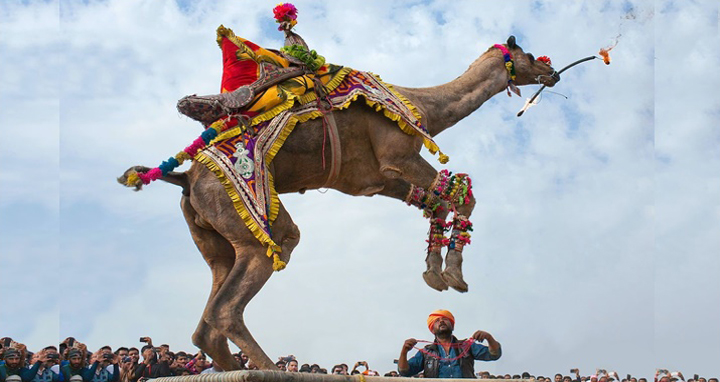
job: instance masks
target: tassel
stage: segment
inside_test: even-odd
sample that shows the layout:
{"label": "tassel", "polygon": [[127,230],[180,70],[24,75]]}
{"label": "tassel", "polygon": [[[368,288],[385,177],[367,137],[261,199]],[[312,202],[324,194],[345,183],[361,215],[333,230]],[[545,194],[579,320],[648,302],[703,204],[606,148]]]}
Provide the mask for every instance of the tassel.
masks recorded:
{"label": "tassel", "polygon": [[446,155],[440,151],[439,157],[438,159],[441,164],[446,164],[449,160],[449,156]]}
{"label": "tassel", "polygon": [[273,270],[277,272],[278,272],[286,268],[286,262],[281,261],[279,256],[276,252],[273,256]]}
{"label": "tassel", "polygon": [[129,187],[136,187],[142,184],[142,182],[136,171],[133,171],[128,174],[125,185]]}

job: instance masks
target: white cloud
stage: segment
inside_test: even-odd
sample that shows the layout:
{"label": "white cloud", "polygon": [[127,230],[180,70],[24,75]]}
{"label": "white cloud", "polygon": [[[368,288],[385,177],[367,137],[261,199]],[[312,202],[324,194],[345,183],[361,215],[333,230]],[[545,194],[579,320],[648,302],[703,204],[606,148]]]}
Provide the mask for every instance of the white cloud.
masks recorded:
{"label": "white cloud", "polygon": [[[718,171],[717,99],[717,6],[703,1],[672,6],[665,2],[428,2],[300,2],[299,33],[330,61],[378,73],[388,82],[411,86],[433,86],[453,79],[489,46],[515,34],[526,51],[551,57],[556,68],[595,53],[621,33],[610,67],[596,60],[568,70],[554,90],[569,99],[545,91],[541,103],[519,118],[514,117],[525,99],[498,96],[436,140],[451,157],[450,170],[470,172],[478,201],[472,245],[466,250],[465,271],[471,290],[468,294],[432,292],[422,280],[426,223],[419,212],[391,199],[355,198],[333,192],[282,196],[285,204],[303,233],[288,269],[275,275],[247,308],[247,325],[271,357],[293,352],[303,362],[319,362],[324,366],[363,359],[382,372],[389,371],[405,337],[430,338],[423,321],[429,311],[442,306],[455,311],[460,336],[485,328],[502,341],[506,355],[497,363],[475,365],[494,372],[550,374],[578,366],[584,373],[600,366],[649,377],[655,367],[666,366],[688,372],[710,373],[720,333],[713,329],[720,315],[717,279]],[[143,334],[178,347],[190,347],[189,340],[209,290],[209,272],[192,244],[178,209],[179,188],[158,183],[137,194],[115,184],[114,178],[134,163],[155,166],[184,147],[200,133],[200,126],[176,115],[175,101],[186,94],[216,92],[220,77],[220,53],[214,41],[214,29],[222,23],[261,45],[276,47],[282,43],[269,15],[274,2],[201,2],[178,8],[176,1],[63,2],[31,7],[3,6],[0,52],[29,59],[18,61],[3,58],[0,97],[9,107],[0,111],[3,137],[19,138],[2,141],[2,205],[7,209],[27,198],[49,206],[60,204],[65,272],[78,272],[79,286],[68,287],[94,303],[79,316],[61,305],[61,335],[80,329],[91,346],[131,344]],[[667,333],[686,333],[685,338],[669,338],[686,350],[666,346]],[[35,182],[28,182],[27,167],[45,171]],[[25,128],[28,114],[47,132]],[[35,139],[35,151],[17,143]],[[31,33],[40,22],[49,33]],[[108,283],[120,291],[101,294]],[[522,89],[527,98],[536,88]],[[10,265],[6,251],[0,261]],[[40,52],[52,52],[46,62]],[[42,250],[29,249],[42,259]]]}

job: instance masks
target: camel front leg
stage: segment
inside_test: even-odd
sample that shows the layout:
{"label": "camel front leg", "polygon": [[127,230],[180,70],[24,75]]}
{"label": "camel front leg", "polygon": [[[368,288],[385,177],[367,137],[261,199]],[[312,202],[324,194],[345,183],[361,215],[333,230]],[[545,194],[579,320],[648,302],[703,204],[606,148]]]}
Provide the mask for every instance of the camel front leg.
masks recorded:
{"label": "camel front leg", "polygon": [[[427,263],[429,268],[423,275],[427,284],[437,290],[445,290],[448,286],[460,292],[468,292],[468,286],[462,276],[462,251],[465,245],[469,244],[472,225],[468,219],[476,203],[472,194],[470,178],[465,174],[453,174],[446,170],[435,172],[430,165],[421,158],[414,158],[403,161],[381,162],[385,168],[394,168],[398,170],[392,173],[393,179],[388,182],[382,194],[398,198],[402,192],[407,192],[404,199],[407,204],[416,206],[423,211],[425,217],[430,219],[431,226],[429,231]],[[442,247],[449,247],[445,262],[445,270],[439,273],[438,268],[442,266]],[[449,224],[445,220],[450,210],[454,212],[453,220]],[[434,173],[434,178],[428,182],[428,174],[431,169]],[[410,178],[424,186],[409,184]],[[450,238],[445,237],[445,232],[451,228]]]}
{"label": "camel front leg", "polygon": [[405,201],[409,205],[415,206],[422,210],[425,216],[430,219],[431,223],[427,241],[428,245],[426,260],[427,269],[423,274],[423,278],[428,286],[439,291],[443,291],[448,289],[448,285],[442,277],[443,258],[441,253],[444,242],[445,220],[448,214],[447,202],[429,197],[424,189],[413,185],[402,179],[387,180],[385,187],[379,194]]}

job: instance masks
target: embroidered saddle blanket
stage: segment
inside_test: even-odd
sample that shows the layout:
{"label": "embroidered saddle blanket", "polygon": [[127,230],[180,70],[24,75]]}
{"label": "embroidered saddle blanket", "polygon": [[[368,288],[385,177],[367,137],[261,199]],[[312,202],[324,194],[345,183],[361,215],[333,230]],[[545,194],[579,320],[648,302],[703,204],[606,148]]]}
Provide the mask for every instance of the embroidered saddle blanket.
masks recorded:
{"label": "embroidered saddle blanket", "polygon": [[[255,122],[249,130],[240,125],[227,130],[216,138],[210,145],[196,155],[193,159],[204,164],[218,177],[232,201],[237,212],[258,240],[270,248],[278,248],[273,240],[271,227],[279,212],[279,201],[268,166],[297,124],[323,116],[316,101],[315,93],[311,92],[300,98],[296,106],[279,111],[272,119]],[[345,109],[360,97],[364,98],[366,104],[398,123],[399,128],[408,134],[423,136],[426,147],[433,153],[437,152],[438,148],[421,123],[417,110],[400,94],[374,74],[348,69],[341,81],[329,89],[329,99],[334,110]]]}
{"label": "embroidered saddle blanket", "polygon": [[[242,100],[243,107],[225,115],[214,122],[207,116],[217,117],[218,110],[226,111],[227,107],[199,109],[207,112],[201,122],[222,132],[192,158],[206,165],[219,179],[231,199],[238,214],[259,241],[268,247],[268,257],[281,251],[272,238],[272,225],[279,211],[279,201],[268,166],[296,125],[323,116],[314,87],[322,84],[334,111],[347,108],[361,96],[365,103],[392,120],[407,134],[422,136],[427,149],[434,154],[439,150],[420,120],[420,115],[412,104],[376,75],[326,63],[313,73],[306,72],[299,76],[272,82],[272,86],[262,86],[266,73],[286,73],[294,58],[275,51],[265,49],[249,41],[236,36],[231,30],[221,25],[217,31],[217,42],[223,52],[223,75],[220,94],[234,92],[244,86],[251,86],[252,99]],[[260,88],[262,92],[252,93]]]}

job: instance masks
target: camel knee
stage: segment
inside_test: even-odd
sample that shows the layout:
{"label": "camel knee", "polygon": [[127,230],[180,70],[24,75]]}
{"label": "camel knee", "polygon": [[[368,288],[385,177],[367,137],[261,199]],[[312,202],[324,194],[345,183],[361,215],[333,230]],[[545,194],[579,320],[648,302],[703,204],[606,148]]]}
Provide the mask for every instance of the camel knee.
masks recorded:
{"label": "camel knee", "polygon": [[191,338],[193,344],[197,347],[201,349],[206,351],[213,346],[212,342],[213,342],[212,328],[205,323],[201,323],[193,334]]}
{"label": "camel knee", "polygon": [[461,214],[467,217],[470,217],[474,209],[476,204],[476,200],[475,199],[472,195],[468,195],[468,197],[465,203],[459,206],[456,206],[456,210]]}

